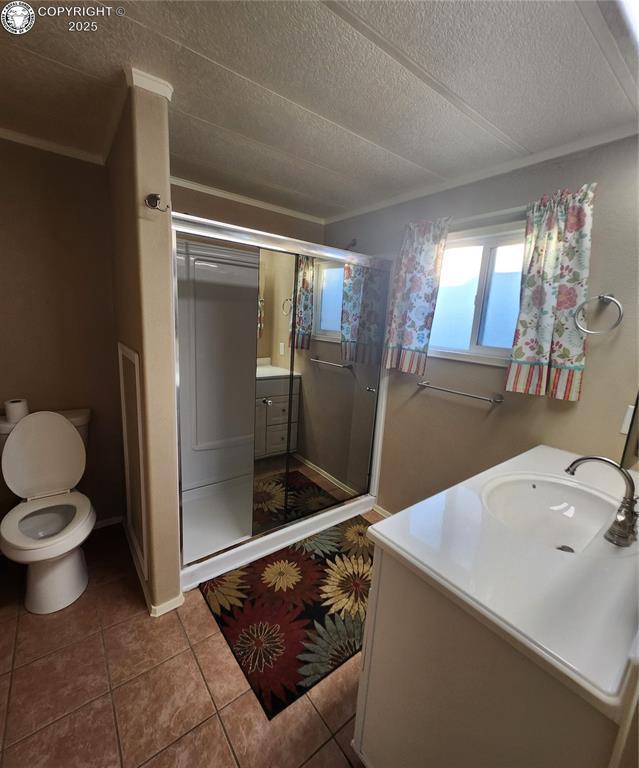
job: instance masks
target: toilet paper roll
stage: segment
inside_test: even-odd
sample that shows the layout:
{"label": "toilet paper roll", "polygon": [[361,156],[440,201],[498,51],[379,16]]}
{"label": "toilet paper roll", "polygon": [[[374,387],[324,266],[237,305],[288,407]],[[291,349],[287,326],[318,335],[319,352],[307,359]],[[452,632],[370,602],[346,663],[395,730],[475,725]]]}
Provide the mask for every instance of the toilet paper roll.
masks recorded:
{"label": "toilet paper roll", "polygon": [[16,399],[11,399],[4,402],[5,417],[8,422],[12,423],[16,423],[25,416],[28,415],[29,411],[28,404],[26,399],[14,398]]}

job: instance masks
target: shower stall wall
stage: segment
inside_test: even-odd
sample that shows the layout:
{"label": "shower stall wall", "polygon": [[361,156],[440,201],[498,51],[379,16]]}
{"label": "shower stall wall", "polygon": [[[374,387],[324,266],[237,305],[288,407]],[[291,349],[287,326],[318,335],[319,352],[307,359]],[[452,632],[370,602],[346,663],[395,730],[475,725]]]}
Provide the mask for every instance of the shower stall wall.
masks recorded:
{"label": "shower stall wall", "polygon": [[[389,266],[366,256],[173,213],[176,298],[178,417],[179,429],[182,583],[184,589],[374,507],[381,416],[377,401],[385,386],[381,371],[381,342],[363,331],[362,355],[355,354],[356,342],[345,343],[343,318],[352,310],[353,294],[373,280],[383,290],[374,297],[378,305],[385,300]],[[371,316],[363,290],[362,316]],[[375,331],[379,335],[379,312],[385,309],[378,307]]]}

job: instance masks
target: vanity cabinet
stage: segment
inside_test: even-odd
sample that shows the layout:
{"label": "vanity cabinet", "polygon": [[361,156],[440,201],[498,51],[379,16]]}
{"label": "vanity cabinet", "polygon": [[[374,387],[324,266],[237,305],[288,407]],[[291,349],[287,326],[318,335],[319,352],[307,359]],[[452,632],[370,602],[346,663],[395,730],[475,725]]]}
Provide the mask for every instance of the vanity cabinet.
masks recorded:
{"label": "vanity cabinet", "polygon": [[[541,445],[372,525],[367,532],[375,545],[373,578],[368,606],[353,745],[367,768],[556,768],[618,768],[637,763],[632,739],[625,738],[639,697],[639,671],[636,648],[639,589],[636,577],[639,544],[622,551],[603,537],[624,486],[617,474],[604,465],[590,465],[584,485],[565,481],[565,469],[577,455]],[[501,509],[493,489],[506,487],[517,482],[520,506],[505,504],[517,512],[508,526],[495,512]],[[525,506],[526,494],[522,479],[537,493],[540,481],[547,483],[548,502]],[[557,516],[520,532],[521,516],[546,515],[549,507]],[[556,544],[569,540],[576,546],[568,552],[556,547],[552,531],[558,531]],[[597,504],[589,508],[580,498],[597,493]],[[576,501],[569,514],[555,499]]]}
{"label": "vanity cabinet", "polygon": [[[297,444],[300,386],[300,376],[294,376],[292,396],[289,399],[289,391],[290,381],[289,377],[269,378],[258,378],[256,384],[255,417],[255,459],[296,450]],[[288,443],[289,421],[290,419],[290,444]]]}

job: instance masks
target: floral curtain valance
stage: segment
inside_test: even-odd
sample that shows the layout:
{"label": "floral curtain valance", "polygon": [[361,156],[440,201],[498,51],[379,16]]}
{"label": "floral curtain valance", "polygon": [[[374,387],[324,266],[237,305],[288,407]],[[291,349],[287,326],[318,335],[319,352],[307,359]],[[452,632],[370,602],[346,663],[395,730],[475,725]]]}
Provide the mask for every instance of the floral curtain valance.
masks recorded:
{"label": "floral curtain valance", "polygon": [[304,255],[298,255],[296,265],[296,281],[295,312],[291,316],[291,332],[289,338],[289,347],[291,343],[295,349],[310,349],[313,322],[314,258]]}
{"label": "floral curtain valance", "polygon": [[520,310],[507,377],[506,390],[514,392],[536,395],[547,395],[554,398],[574,401],[579,399],[585,362],[585,340],[574,324],[574,313],[577,306],[587,298],[593,205],[596,183],[583,186],[576,194],[561,189],[551,197],[545,196],[528,207]]}
{"label": "floral curtain valance", "polygon": [[449,218],[433,222],[425,221],[408,225],[400,254],[399,264],[394,272],[385,348],[384,366],[388,369],[397,369],[403,372],[424,375],[430,335],[439,287],[440,275],[448,228]]}
{"label": "floral curtain valance", "polygon": [[346,361],[373,364],[379,363],[382,348],[387,294],[387,271],[354,264],[345,264],[344,271],[341,322],[341,343],[342,359]]}

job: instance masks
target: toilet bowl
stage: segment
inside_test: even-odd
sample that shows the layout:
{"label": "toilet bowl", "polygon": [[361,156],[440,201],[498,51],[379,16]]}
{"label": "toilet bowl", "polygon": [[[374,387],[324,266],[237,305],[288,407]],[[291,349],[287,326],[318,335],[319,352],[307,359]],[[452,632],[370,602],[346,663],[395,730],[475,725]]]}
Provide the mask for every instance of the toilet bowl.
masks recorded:
{"label": "toilet bowl", "polygon": [[25,500],[10,511],[0,522],[0,550],[9,559],[28,565],[25,608],[32,613],[50,613],[71,605],[84,591],[88,582],[88,574],[81,545],[93,528],[96,517],[89,498],[73,489],[84,473],[86,458],[84,443],[78,432],[68,419],[58,413],[43,411],[30,414],[19,421],[8,436],[2,455],[2,473],[8,488]]}

